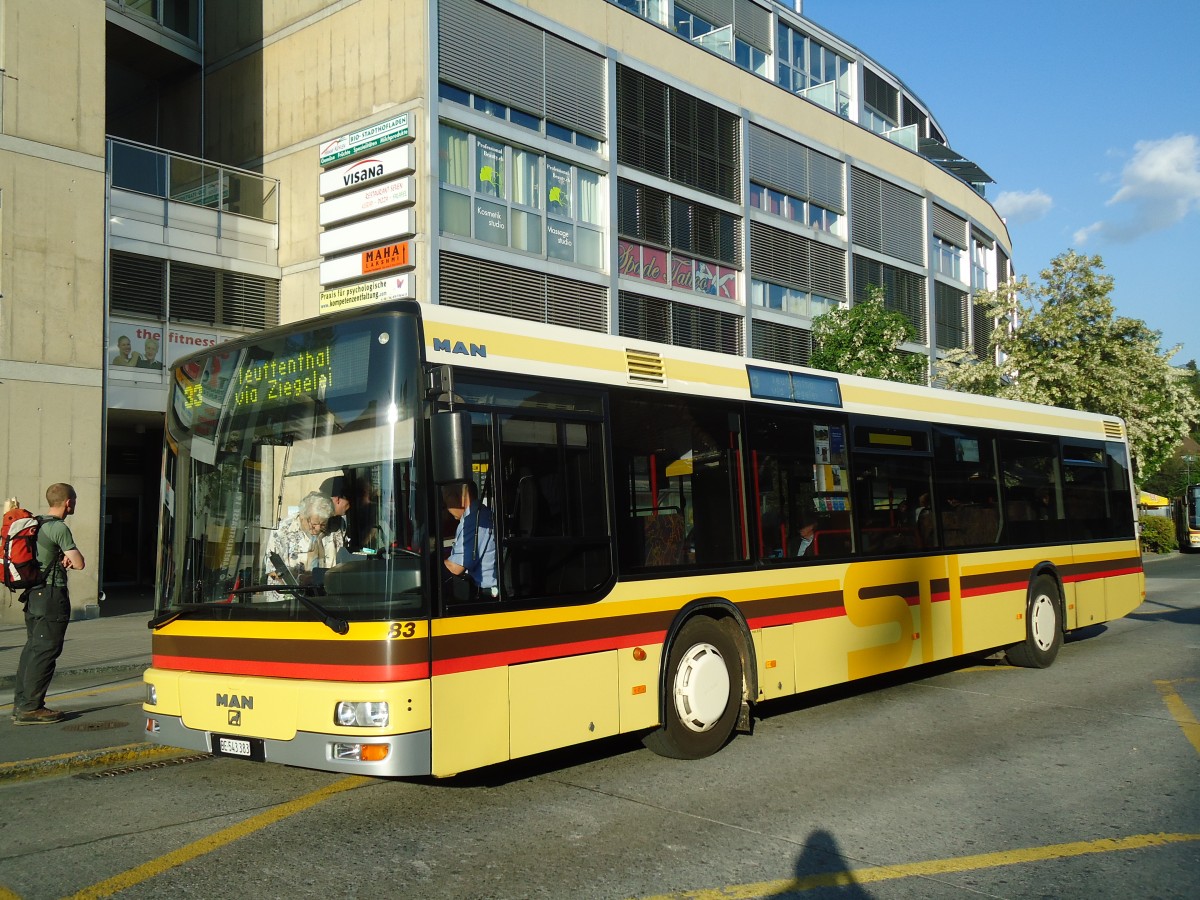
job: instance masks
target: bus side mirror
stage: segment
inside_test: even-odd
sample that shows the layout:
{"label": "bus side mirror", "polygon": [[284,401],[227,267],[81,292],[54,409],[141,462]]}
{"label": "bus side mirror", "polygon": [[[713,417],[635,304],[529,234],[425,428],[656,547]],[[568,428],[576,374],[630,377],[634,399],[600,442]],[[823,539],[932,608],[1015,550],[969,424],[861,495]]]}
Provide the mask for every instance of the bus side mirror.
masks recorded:
{"label": "bus side mirror", "polygon": [[431,419],[431,443],[433,478],[436,484],[468,481],[472,479],[471,423],[470,414],[465,411],[436,412]]}

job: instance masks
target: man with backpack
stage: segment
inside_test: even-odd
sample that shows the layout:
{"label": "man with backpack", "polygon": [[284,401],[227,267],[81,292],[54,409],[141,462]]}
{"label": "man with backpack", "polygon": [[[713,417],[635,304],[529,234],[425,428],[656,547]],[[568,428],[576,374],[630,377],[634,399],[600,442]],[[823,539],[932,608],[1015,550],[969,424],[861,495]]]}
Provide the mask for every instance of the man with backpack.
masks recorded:
{"label": "man with backpack", "polygon": [[16,725],[57,723],[64,718],[62,713],[45,707],[44,702],[55,668],[56,661],[63,649],[66,630],[71,617],[67,569],[82,570],[86,564],[64,519],[75,511],[76,493],[71,484],[55,483],[46,490],[48,509],[37,535],[37,558],[44,580],[23,592],[21,599],[24,604],[27,639],[21,654],[15,680],[12,720]]}

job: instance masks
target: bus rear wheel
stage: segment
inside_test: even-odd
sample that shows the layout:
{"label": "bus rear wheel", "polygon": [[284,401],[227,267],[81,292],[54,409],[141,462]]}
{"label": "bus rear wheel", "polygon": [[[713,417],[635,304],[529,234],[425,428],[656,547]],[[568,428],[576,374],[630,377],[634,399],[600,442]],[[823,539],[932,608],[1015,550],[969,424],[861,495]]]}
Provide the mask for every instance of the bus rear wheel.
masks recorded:
{"label": "bus rear wheel", "polygon": [[680,759],[699,759],[715,753],[726,743],[733,732],[741,702],[743,676],[741,659],[734,641],[727,631],[714,620],[705,616],[697,616],[686,623],[672,642],[668,660],[663,724],[644,738],[643,744],[658,755]]}
{"label": "bus rear wheel", "polygon": [[1006,659],[1011,665],[1030,668],[1047,668],[1053,663],[1063,642],[1063,631],[1061,598],[1055,580],[1047,575],[1040,575],[1032,583],[1026,608],[1026,639],[1022,642],[1008,647],[1005,652]]}

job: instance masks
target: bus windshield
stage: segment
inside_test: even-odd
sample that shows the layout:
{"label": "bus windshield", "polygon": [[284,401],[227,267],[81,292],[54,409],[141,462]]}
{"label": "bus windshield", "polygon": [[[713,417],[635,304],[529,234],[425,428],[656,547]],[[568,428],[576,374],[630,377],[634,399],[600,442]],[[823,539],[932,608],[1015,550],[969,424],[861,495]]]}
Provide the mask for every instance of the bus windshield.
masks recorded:
{"label": "bus windshield", "polygon": [[168,416],[159,571],[160,608],[186,608],[189,616],[311,619],[313,604],[347,620],[380,620],[411,615],[425,609],[417,536],[425,533],[416,459],[422,385],[417,321],[411,315],[383,314],[288,332],[281,330],[213,348],[208,354],[190,356],[175,367]]}

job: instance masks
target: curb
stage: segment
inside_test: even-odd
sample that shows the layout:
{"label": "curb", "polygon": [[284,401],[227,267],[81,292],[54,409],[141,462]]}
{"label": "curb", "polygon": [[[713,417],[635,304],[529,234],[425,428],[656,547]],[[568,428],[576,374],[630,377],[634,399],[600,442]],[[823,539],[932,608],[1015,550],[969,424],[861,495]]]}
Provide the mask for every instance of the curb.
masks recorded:
{"label": "curb", "polygon": [[[66,668],[56,668],[54,675],[55,679],[75,676],[105,674],[126,674],[141,673],[150,667],[151,663],[143,661],[136,663],[125,663],[82,665]],[[0,675],[0,689],[11,689],[15,681],[15,673]]]}
{"label": "curb", "polygon": [[190,751],[148,743],[138,743],[122,746],[75,752],[49,757],[0,764],[0,784],[79,773],[90,769],[186,755]]}

